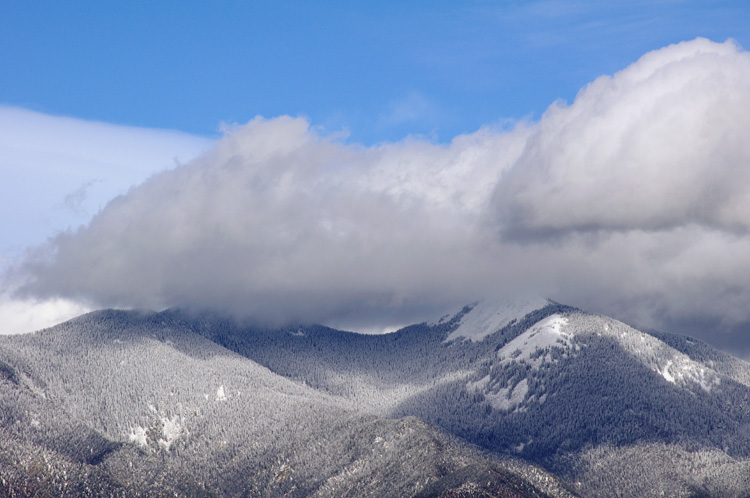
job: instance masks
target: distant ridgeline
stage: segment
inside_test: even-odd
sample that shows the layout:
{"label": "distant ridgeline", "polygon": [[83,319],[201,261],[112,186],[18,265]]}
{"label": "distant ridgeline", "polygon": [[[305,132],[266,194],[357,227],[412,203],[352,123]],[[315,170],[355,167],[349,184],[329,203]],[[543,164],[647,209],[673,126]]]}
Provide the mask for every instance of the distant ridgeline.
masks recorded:
{"label": "distant ridgeline", "polygon": [[245,326],[218,314],[196,314],[177,309],[160,313],[110,310],[91,313],[34,334],[0,337],[0,496],[213,496],[217,497],[274,496],[324,497],[357,496],[565,497],[572,496],[739,496],[750,491],[750,365],[697,341],[681,336],[642,333],[615,320],[544,300],[474,303],[436,322],[413,325],[386,335],[361,335],[316,325],[271,330]]}

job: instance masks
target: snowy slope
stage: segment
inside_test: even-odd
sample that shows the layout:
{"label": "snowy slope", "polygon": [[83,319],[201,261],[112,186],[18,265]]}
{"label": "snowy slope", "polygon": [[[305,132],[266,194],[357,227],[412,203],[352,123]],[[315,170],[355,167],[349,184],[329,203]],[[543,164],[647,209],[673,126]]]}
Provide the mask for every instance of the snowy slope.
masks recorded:
{"label": "snowy slope", "polygon": [[533,367],[538,368],[544,357],[532,358],[538,351],[551,347],[568,348],[571,344],[572,334],[565,329],[569,319],[556,314],[542,320],[508,343],[497,353],[503,362],[513,361],[530,363]]}
{"label": "snowy slope", "polygon": [[473,306],[469,312],[462,317],[460,324],[444,341],[448,342],[460,339],[478,342],[501,329],[511,322],[522,318],[531,312],[542,308],[550,304],[549,300],[539,297],[528,297],[511,300],[488,300],[482,301]]}
{"label": "snowy slope", "polygon": [[[263,496],[412,496],[429,482],[444,484],[441,475],[463,490],[467,484],[451,474],[477,462],[477,454],[460,448],[454,436],[481,447],[495,458],[511,455],[560,471],[583,496],[643,496],[642,489],[663,489],[668,497],[698,496],[695,486],[705,486],[709,496],[743,496],[750,486],[729,477],[714,483],[690,478],[691,468],[731,477],[750,468],[750,388],[745,382],[747,363],[723,359],[708,347],[673,341],[680,348],[614,320],[541,299],[522,299],[509,302],[483,301],[434,324],[420,323],[387,335],[367,336],[316,326],[294,325],[284,329],[258,329],[218,317],[170,311],[160,313],[98,312],[34,335],[0,338],[0,494],[4,497],[1,479],[18,476],[3,469],[3,462],[18,461],[19,450],[59,452],[58,458],[82,458],[86,466],[105,459],[105,475],[128,474],[127,465],[150,465],[168,475],[182,471],[227,497],[239,483]],[[646,475],[636,488],[621,479],[620,466],[631,466],[631,461],[657,462],[664,470]],[[77,438],[77,447],[64,453],[71,435],[84,429],[95,435]],[[685,464],[665,459],[661,447],[679,453]],[[598,454],[607,458],[605,468],[594,465]]]}
{"label": "snowy slope", "polygon": [[570,325],[565,329],[571,334],[581,333],[592,334],[602,337],[607,337],[617,342],[623,350],[631,355],[656,375],[660,376],[669,383],[684,387],[695,386],[707,392],[721,383],[721,376],[714,368],[713,362],[709,361],[705,363],[691,359],[690,357],[655,337],[635,329],[621,322],[605,316],[585,314],[576,314],[571,317]]}
{"label": "snowy slope", "polygon": [[[405,383],[377,394],[369,384],[349,397],[334,396],[278,374],[193,332],[196,324],[179,315],[126,312],[96,312],[47,330],[26,336],[0,337],[0,496],[118,497],[123,498],[150,496],[203,497],[277,496],[300,497],[370,496],[412,496],[444,474],[486,461],[475,449],[413,417],[393,421],[368,414],[376,400],[393,403],[424,391],[424,386]],[[44,493],[38,493],[40,469],[46,469]],[[163,475],[170,487],[155,486],[154,475]],[[89,465],[69,480],[70,467]],[[27,459],[25,454],[43,454],[41,463]],[[116,479],[127,479],[127,489],[119,491]],[[303,336],[281,334],[281,338],[297,341]],[[440,378],[433,385],[440,386],[451,380]],[[366,393],[374,399],[355,399]],[[94,491],[78,492],[76,485]]]}

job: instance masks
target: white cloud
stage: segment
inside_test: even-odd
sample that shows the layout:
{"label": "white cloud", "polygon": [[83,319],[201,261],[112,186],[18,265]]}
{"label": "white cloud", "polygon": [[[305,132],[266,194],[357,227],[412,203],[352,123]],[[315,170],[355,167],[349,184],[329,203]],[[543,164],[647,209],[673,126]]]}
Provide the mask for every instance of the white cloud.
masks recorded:
{"label": "white cloud", "polygon": [[507,236],[533,237],[575,231],[610,230],[663,230],[695,224],[715,229],[747,232],[750,227],[750,148],[747,132],[750,127],[750,56],[731,43],[717,44],[703,38],[646,54],[637,62],[611,77],[603,76],[582,90],[571,105],[555,104],[545,113],[521,158],[498,186],[495,196],[499,222]]}
{"label": "white cloud", "polygon": [[750,296],[750,148],[750,63],[748,55],[730,42],[719,44],[700,39],[651,52],[616,75],[600,78],[582,90],[572,104],[553,104],[538,123],[520,124],[511,130],[489,127],[441,145],[415,139],[370,148],[342,143],[318,134],[303,118],[257,119],[231,130],[209,153],[181,167],[157,175],[110,203],[86,228],[60,235],[27,259],[18,272],[27,279],[26,295],[41,298],[60,296],[104,306],[162,307],[183,304],[218,307],[266,321],[312,320],[376,327],[423,318],[446,306],[494,294],[524,294],[534,291],[559,301],[608,313],[646,327],[690,322],[730,327],[750,320],[746,305]]}
{"label": "white cloud", "polygon": [[84,224],[113,197],[126,193],[128,188],[143,181],[155,172],[175,167],[176,162],[186,162],[208,148],[212,142],[208,139],[174,131],[143,129],[48,115],[20,108],[0,106],[0,212],[12,214],[0,217],[0,254],[17,257],[26,246],[39,244],[57,232]]}
{"label": "white cloud", "polygon": [[393,314],[390,318],[399,321],[402,314],[454,300],[458,294],[483,292],[497,271],[490,271],[478,215],[502,169],[512,164],[512,156],[499,161],[492,151],[508,155],[520,153],[524,129],[510,136],[486,130],[455,140],[449,147],[414,141],[368,149],[340,144],[316,135],[305,120],[284,117],[271,120],[256,119],[247,125],[233,129],[211,152],[183,167],[162,173],[109,204],[85,229],[57,236],[49,247],[28,260],[25,269],[37,280],[29,286],[35,295],[82,298],[110,306],[162,307],[183,304],[221,307],[270,321],[339,319],[344,315]]}
{"label": "white cloud", "polygon": [[41,300],[32,298],[22,299],[12,297],[7,294],[0,294],[0,335],[17,334],[32,332],[57,324],[92,310],[89,307],[68,299],[60,298],[43,299]]}

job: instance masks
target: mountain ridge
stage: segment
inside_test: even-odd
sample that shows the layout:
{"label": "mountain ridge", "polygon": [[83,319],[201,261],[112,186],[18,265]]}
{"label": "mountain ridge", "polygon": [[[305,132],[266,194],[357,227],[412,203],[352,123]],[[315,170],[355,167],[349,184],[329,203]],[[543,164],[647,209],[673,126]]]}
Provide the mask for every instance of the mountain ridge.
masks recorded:
{"label": "mountain ridge", "polygon": [[[109,310],[94,312],[33,334],[0,338],[0,441],[12,441],[20,448],[16,454],[7,449],[0,471],[1,482],[22,482],[24,460],[43,453],[62,468],[77,468],[80,476],[96,476],[102,492],[138,497],[157,486],[181,496],[240,496],[238,489],[250,489],[262,496],[405,496],[441,493],[514,493],[518,496],[637,496],[645,488],[621,482],[608,487],[600,483],[637,454],[651,463],[668,448],[688,463],[667,465],[677,473],[669,496],[685,496],[705,486],[690,475],[699,463],[724,469],[728,478],[708,477],[709,491],[729,496],[748,490],[743,479],[728,480],[744,471],[750,454],[749,365],[689,339],[641,332],[613,319],[547,301],[518,317],[508,310],[469,305],[443,321],[416,324],[382,336],[363,335],[316,325],[298,325],[273,329],[257,328],[215,313],[195,313],[180,308],[157,312]],[[518,476],[496,482],[498,489],[475,486],[487,474]],[[481,323],[498,327],[455,334],[463,325]],[[657,488],[665,475],[641,468]],[[610,475],[590,463],[599,457]],[[138,478],[126,477],[134,461]]]}

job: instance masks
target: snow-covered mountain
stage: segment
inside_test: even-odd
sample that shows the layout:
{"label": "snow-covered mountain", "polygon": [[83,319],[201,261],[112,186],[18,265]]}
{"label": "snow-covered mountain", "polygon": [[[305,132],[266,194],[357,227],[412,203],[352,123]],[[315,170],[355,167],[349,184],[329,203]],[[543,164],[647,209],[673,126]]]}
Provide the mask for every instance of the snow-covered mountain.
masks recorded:
{"label": "snow-covered mountain", "polygon": [[[486,300],[472,304],[469,312],[462,315],[457,326],[446,338],[446,342],[458,339],[481,341],[490,335],[500,330],[513,321],[521,319],[528,314],[549,305],[550,301],[540,297],[533,296],[527,298],[511,300]],[[443,320],[453,319],[456,313],[444,315]]]}
{"label": "snow-covered mountain", "polygon": [[640,332],[618,321],[541,299],[477,302],[433,322],[417,324],[383,336],[361,335],[319,326],[295,326],[272,330],[243,325],[217,314],[170,310],[160,313],[125,311],[98,311],[32,335],[0,337],[0,495],[29,496],[42,491],[54,496],[79,496],[87,488],[90,496],[153,496],[156,490],[178,496],[645,496],[658,489],[665,496],[735,496],[750,490],[750,365],[689,338]]}

